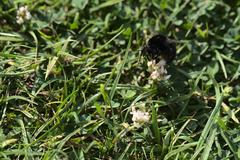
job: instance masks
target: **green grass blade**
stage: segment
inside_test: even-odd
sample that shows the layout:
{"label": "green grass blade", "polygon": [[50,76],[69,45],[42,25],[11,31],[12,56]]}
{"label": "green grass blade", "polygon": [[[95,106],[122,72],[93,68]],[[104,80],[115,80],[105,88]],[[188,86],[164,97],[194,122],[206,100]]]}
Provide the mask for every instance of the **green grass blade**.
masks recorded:
{"label": "green grass blade", "polygon": [[120,156],[118,159],[119,160],[123,160],[124,157],[129,149],[129,147],[133,144],[129,143],[122,154]]}
{"label": "green grass blade", "polygon": [[[37,138],[38,135],[48,126],[67,108],[70,106],[66,104],[70,103],[70,99],[74,96],[76,95],[77,91],[73,91],[75,92],[72,92],[69,96],[64,99],[62,103],[58,106],[58,110],[51,119],[50,119],[39,128],[38,129],[34,134],[33,137],[33,139]],[[44,134],[40,136],[39,139],[40,139],[46,135]]]}
{"label": "green grass blade", "polygon": [[152,124],[154,136],[156,139],[156,143],[160,145],[162,144],[162,140],[160,139],[162,139],[159,131],[159,128],[157,120],[157,113],[154,105],[152,105],[152,110],[151,108],[152,112]]}
{"label": "green grass blade", "polygon": [[7,97],[5,101],[19,100],[21,100],[31,103],[29,104],[33,104],[37,105],[37,103],[27,98],[22,96],[16,96],[18,95],[15,96],[11,96]]}
{"label": "green grass blade", "polygon": [[164,160],[167,160],[171,158],[169,157],[171,157],[188,149],[190,149],[198,144],[196,143],[198,142],[195,142],[191,143],[185,144],[178,146],[178,148],[167,153],[165,157],[164,156]]}
{"label": "green grass blade", "polygon": [[19,42],[24,40],[21,36],[17,34],[5,33],[0,32],[0,41],[6,41]]}
{"label": "green grass blade", "polygon": [[104,2],[101,4],[97,6],[90,9],[90,12],[93,12],[104,8],[107,7],[114,5],[123,1],[124,0],[109,0],[105,2]]}
{"label": "green grass blade", "polygon": [[110,98],[112,101],[115,92],[116,90],[116,88],[120,78],[122,72],[125,64],[127,60],[130,47],[131,47],[132,38],[132,34],[129,38],[129,39],[126,51],[125,52],[124,58],[122,64],[120,66],[119,70],[117,70],[117,75],[113,83],[113,85],[110,92]]}
{"label": "green grass blade", "polygon": [[199,139],[198,142],[195,152],[204,145],[204,141],[205,142],[210,130],[211,130],[212,127],[216,118],[217,118],[217,116],[219,113],[220,108],[223,100],[223,96],[221,94],[220,98],[219,95],[216,100],[216,104],[208,120],[206,125],[205,126]]}
{"label": "green grass blade", "polygon": [[220,54],[217,50],[215,50],[216,56],[216,57],[218,60],[221,66],[222,70],[224,74],[224,77],[227,79],[228,78],[226,69],[221,55]]}
{"label": "green grass blade", "polygon": [[216,135],[217,134],[217,130],[216,125],[214,128],[213,126],[210,132],[206,142],[205,147],[201,156],[200,160],[208,160],[209,158],[210,151],[212,150],[212,146]]}
{"label": "green grass blade", "polygon": [[240,152],[238,151],[239,149],[239,144],[238,146],[235,142],[234,144],[232,140],[226,133],[223,133],[225,132],[221,130],[221,135],[230,149],[233,155],[235,160],[239,160],[240,159],[240,155],[236,153]]}

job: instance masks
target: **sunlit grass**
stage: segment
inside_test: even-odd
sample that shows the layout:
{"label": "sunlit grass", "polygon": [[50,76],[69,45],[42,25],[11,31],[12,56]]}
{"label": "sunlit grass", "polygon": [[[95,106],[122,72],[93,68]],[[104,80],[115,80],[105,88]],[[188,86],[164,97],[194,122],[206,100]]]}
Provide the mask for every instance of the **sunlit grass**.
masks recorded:
{"label": "sunlit grass", "polygon": [[[117,0],[101,1],[97,0],[87,1],[73,0],[69,1],[61,0],[45,1],[9,0],[0,2],[0,104],[0,159],[151,159],[240,159],[240,129],[239,125],[240,105],[240,53],[239,34],[240,28],[239,13],[240,3],[236,1],[204,1],[200,2],[196,0],[152,1],[129,1]],[[166,35],[176,41],[177,55],[174,61],[166,66],[170,79],[150,83],[147,63],[147,59],[142,52],[143,46],[150,37],[159,33]],[[23,19],[24,23],[17,23],[17,11],[22,6],[27,6],[32,18]],[[147,115],[144,121],[138,122],[133,119],[133,106],[141,112],[134,112]]]}

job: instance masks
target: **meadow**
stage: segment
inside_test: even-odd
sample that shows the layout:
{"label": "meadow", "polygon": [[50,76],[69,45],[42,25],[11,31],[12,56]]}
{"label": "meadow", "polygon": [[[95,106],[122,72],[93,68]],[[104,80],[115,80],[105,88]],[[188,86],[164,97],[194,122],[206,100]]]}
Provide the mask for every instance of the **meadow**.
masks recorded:
{"label": "meadow", "polygon": [[[240,4],[239,0],[138,0],[0,0],[0,160],[7,160],[41,160],[101,160],[105,159],[168,160],[240,160]],[[153,71],[149,69],[150,63],[143,48],[151,37],[158,34],[163,35],[174,41],[176,48],[176,56],[173,61],[163,65],[163,76],[154,79]]]}

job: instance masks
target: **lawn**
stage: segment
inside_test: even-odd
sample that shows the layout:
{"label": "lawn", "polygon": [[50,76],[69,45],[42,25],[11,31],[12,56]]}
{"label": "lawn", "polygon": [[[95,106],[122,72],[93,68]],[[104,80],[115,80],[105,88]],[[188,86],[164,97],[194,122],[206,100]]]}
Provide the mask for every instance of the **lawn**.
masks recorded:
{"label": "lawn", "polygon": [[[20,159],[31,160],[80,160],[129,159],[146,160],[151,159],[178,160],[240,160],[240,20],[240,0],[234,0],[138,0],[0,0],[0,7],[0,160]],[[146,50],[153,36],[161,34],[167,42],[176,45],[176,55],[173,60],[166,62],[162,53],[152,55]],[[162,40],[157,46],[163,46]]]}

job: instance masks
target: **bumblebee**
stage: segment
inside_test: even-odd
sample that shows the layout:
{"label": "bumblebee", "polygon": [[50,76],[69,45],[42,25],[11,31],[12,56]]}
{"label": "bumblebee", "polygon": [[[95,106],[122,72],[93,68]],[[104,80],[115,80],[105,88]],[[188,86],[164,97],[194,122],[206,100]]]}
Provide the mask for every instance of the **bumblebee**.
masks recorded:
{"label": "bumblebee", "polygon": [[156,34],[158,35],[155,35],[151,38],[148,40],[147,44],[143,46],[143,50],[142,51],[145,56],[150,60],[156,60],[157,62],[163,59],[168,63],[172,62],[176,55],[176,46],[175,42],[174,42],[165,36],[161,34]]}

